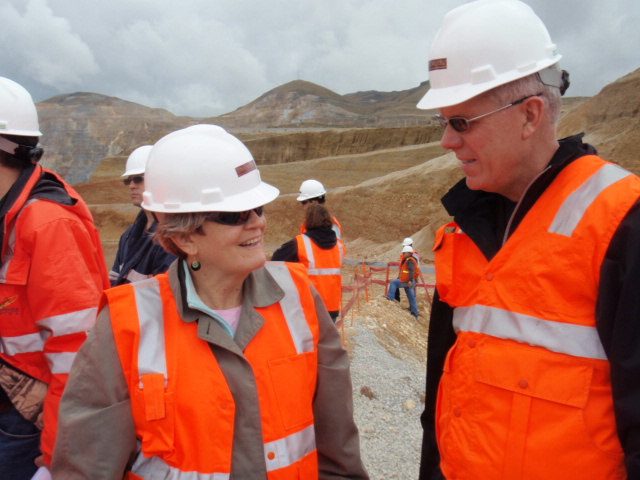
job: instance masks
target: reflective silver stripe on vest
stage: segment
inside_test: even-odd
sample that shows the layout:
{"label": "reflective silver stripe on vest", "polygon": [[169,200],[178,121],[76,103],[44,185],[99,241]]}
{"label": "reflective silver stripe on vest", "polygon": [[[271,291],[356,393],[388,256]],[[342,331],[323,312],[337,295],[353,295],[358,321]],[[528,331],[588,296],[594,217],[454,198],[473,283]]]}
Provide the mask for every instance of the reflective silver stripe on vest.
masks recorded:
{"label": "reflective silver stripe on vest", "polygon": [[87,332],[92,329],[95,323],[97,314],[97,307],[90,308],[76,311],[65,314],[52,316],[41,320],[37,322],[38,326],[42,326],[52,331],[55,336],[67,335],[82,332]]}
{"label": "reflective silver stripe on vest", "polygon": [[582,326],[547,320],[492,307],[480,305],[476,305],[469,307],[458,307],[454,309],[453,322],[455,331],[474,332],[545,348],[551,351],[578,357],[606,360],[607,358],[595,327]]}
{"label": "reflective silver stripe on vest", "polygon": [[[341,275],[341,268],[332,268],[320,269],[316,268],[315,262],[314,251],[312,247],[312,243],[310,238],[304,233],[302,236],[306,251],[309,263],[308,271],[309,275]],[[342,243],[338,242],[337,244],[339,248],[341,261],[343,260],[344,256],[344,252]]]}
{"label": "reflective silver stripe on vest", "polygon": [[265,460],[268,472],[289,466],[299,461],[316,449],[314,424],[301,431],[290,435],[281,439],[268,443],[264,445]]}
{"label": "reflective silver stripe on vest", "polygon": [[166,385],[168,378],[165,350],[165,337],[163,303],[160,293],[160,287],[157,279],[153,278],[133,284],[134,288],[141,335],[138,356],[138,367],[140,375],[156,373],[160,373],[164,375]]}
{"label": "reflective silver stripe on vest", "polygon": [[60,353],[49,353],[45,354],[52,374],[69,374],[74,360],[77,354],[76,352],[64,352]]}
{"label": "reflective silver stripe on vest", "polygon": [[132,472],[143,479],[184,480],[228,480],[231,474],[225,473],[214,473],[186,472],[170,466],[159,457],[155,456],[147,458],[140,452],[132,467]]}
{"label": "reflective silver stripe on vest", "polygon": [[45,340],[49,338],[50,333],[44,330],[43,332],[13,337],[4,336],[0,337],[0,352],[10,356],[23,353],[38,352],[42,352],[44,349]]}
{"label": "reflective silver stripe on vest", "polygon": [[127,274],[125,278],[132,283],[148,279],[154,276],[152,275],[154,274],[144,274],[140,273],[135,270],[131,269]]}
{"label": "reflective silver stripe on vest", "polygon": [[313,335],[307,322],[301,302],[297,287],[287,266],[281,262],[274,262],[267,265],[267,269],[285,293],[284,297],[280,302],[281,307],[289,328],[296,350],[298,354],[314,351],[315,349]]}
{"label": "reflective silver stripe on vest", "polygon": [[605,189],[632,174],[616,165],[610,164],[606,164],[601,168],[588,179],[577,189],[567,197],[560,208],[549,229],[549,232],[561,234],[570,237],[588,208]]}
{"label": "reflective silver stripe on vest", "polygon": [[332,229],[335,233],[336,234],[336,238],[340,239],[341,237],[341,233],[340,228],[337,224],[333,223],[332,228]]}

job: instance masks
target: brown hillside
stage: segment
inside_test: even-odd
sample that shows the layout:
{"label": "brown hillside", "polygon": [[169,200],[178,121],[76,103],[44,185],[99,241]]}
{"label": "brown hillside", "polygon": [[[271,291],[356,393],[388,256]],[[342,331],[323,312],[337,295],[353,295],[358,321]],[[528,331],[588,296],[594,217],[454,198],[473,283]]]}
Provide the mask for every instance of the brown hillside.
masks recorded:
{"label": "brown hillside", "polygon": [[637,153],[640,148],[640,68],[608,85],[597,95],[567,112],[563,117],[559,126],[559,135],[564,136],[582,131],[586,132],[585,141],[596,146],[600,154],[606,159],[618,163],[636,174],[640,174],[640,158]]}

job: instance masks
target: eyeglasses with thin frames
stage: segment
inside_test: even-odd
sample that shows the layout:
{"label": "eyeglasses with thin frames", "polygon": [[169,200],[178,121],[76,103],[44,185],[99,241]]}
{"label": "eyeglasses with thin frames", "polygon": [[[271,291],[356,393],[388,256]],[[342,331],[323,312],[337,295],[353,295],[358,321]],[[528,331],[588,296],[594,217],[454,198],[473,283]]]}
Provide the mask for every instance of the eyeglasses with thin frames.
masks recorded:
{"label": "eyeglasses with thin frames", "polygon": [[132,176],[134,177],[129,177],[123,180],[123,182],[125,186],[129,186],[132,181],[136,186],[144,181],[144,177],[142,176]]}
{"label": "eyeglasses with thin frames", "polygon": [[449,124],[457,133],[465,133],[469,131],[471,127],[470,123],[506,109],[510,107],[521,103],[530,98],[542,95],[540,94],[536,94],[534,95],[530,95],[522,98],[488,113],[480,115],[470,119],[462,117],[452,117],[448,119],[439,114],[435,116],[436,117],[443,129]]}
{"label": "eyeglasses with thin frames", "polygon": [[260,206],[250,210],[239,212],[213,212],[207,213],[205,220],[210,221],[229,226],[237,226],[242,225],[249,221],[252,212],[256,214],[259,218],[264,215],[264,207]]}

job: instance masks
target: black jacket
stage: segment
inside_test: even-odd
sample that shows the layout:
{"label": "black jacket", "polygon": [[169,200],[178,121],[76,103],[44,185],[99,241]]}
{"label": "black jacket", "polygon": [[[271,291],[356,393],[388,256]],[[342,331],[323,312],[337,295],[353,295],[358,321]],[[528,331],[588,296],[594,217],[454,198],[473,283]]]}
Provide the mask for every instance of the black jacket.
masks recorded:
{"label": "black jacket", "polygon": [[121,237],[115,261],[109,276],[112,287],[132,282],[128,277],[132,271],[136,273],[135,279],[140,279],[145,276],[151,276],[166,272],[171,264],[177,258],[168,252],[159,244],[153,242],[152,235],[158,225],[154,223],[146,232],[147,219],[145,211],[141,210],[133,223]]}
{"label": "black jacket", "polygon": [[[640,293],[640,201],[634,205],[620,225],[610,244],[601,269],[600,287],[596,310],[596,326],[603,346],[611,365],[611,377],[618,434],[626,456],[625,461],[629,480],[640,479]],[[498,194],[469,190],[464,179],[454,186],[442,199],[442,203],[458,225],[476,244],[489,261],[493,258],[530,209],[563,168],[578,157],[597,153],[592,146],[582,143],[582,134],[560,140],[560,146],[547,168],[528,189],[517,208],[515,203]],[[441,301],[436,290],[431,315],[428,343],[425,409],[421,418],[424,432],[419,480],[442,479],[435,433],[435,413],[437,392],[447,352],[454,344],[456,337],[452,324],[453,308]]]}

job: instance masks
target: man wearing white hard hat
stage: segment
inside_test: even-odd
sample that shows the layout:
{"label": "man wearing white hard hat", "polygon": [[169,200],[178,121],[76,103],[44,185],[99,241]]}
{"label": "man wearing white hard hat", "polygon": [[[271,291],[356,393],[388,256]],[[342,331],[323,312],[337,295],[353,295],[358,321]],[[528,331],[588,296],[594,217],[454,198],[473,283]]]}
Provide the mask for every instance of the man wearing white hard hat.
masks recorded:
{"label": "man wearing white hard hat", "polygon": [[78,193],[59,176],[38,164],[44,151],[37,145],[41,135],[36,107],[28,91],[12,80],[0,77],[0,392],[0,479],[5,480],[31,479],[40,464],[42,475],[50,463],[58,424],[58,406],[74,358],[94,322],[101,291],[109,286],[107,270],[98,231],[87,206]]}
{"label": "man wearing white hard hat", "polygon": [[452,188],[441,200],[454,221],[438,230],[435,243],[436,291],[431,317],[428,345],[426,403],[422,419],[424,434],[420,479],[607,479],[640,478],[640,297],[637,290],[640,283],[640,178],[600,158],[593,147],[582,142],[582,134],[557,141],[556,128],[569,76],[557,66],[561,56],[544,25],[529,6],[517,0],[478,0],[449,11],[431,45],[429,56],[430,89],[417,106],[440,111],[439,120],[445,130],[440,145],[455,152],[466,178]]}
{"label": "man wearing white hard hat", "polygon": [[[322,183],[314,179],[309,179],[302,182],[299,195],[297,199],[302,207],[306,210],[308,206],[315,203],[317,204],[324,205],[326,200],[326,191]],[[333,225],[332,229],[336,233],[336,237],[340,240],[342,233],[342,227],[336,218],[332,216],[333,220]],[[303,222],[301,226],[301,234],[305,234],[307,230],[305,223]]]}
{"label": "man wearing white hard hat", "polygon": [[[124,233],[121,237],[113,266],[109,274],[111,286],[115,286],[152,277],[154,275],[165,272],[176,257],[167,251],[158,243],[153,241],[153,235],[157,227],[157,223],[152,213],[141,208],[134,222]],[[122,175],[124,184],[129,190],[133,205],[140,208],[145,187],[144,176],[149,153],[152,147],[151,145],[145,145],[135,149],[130,155],[127,160],[124,174]]]}

